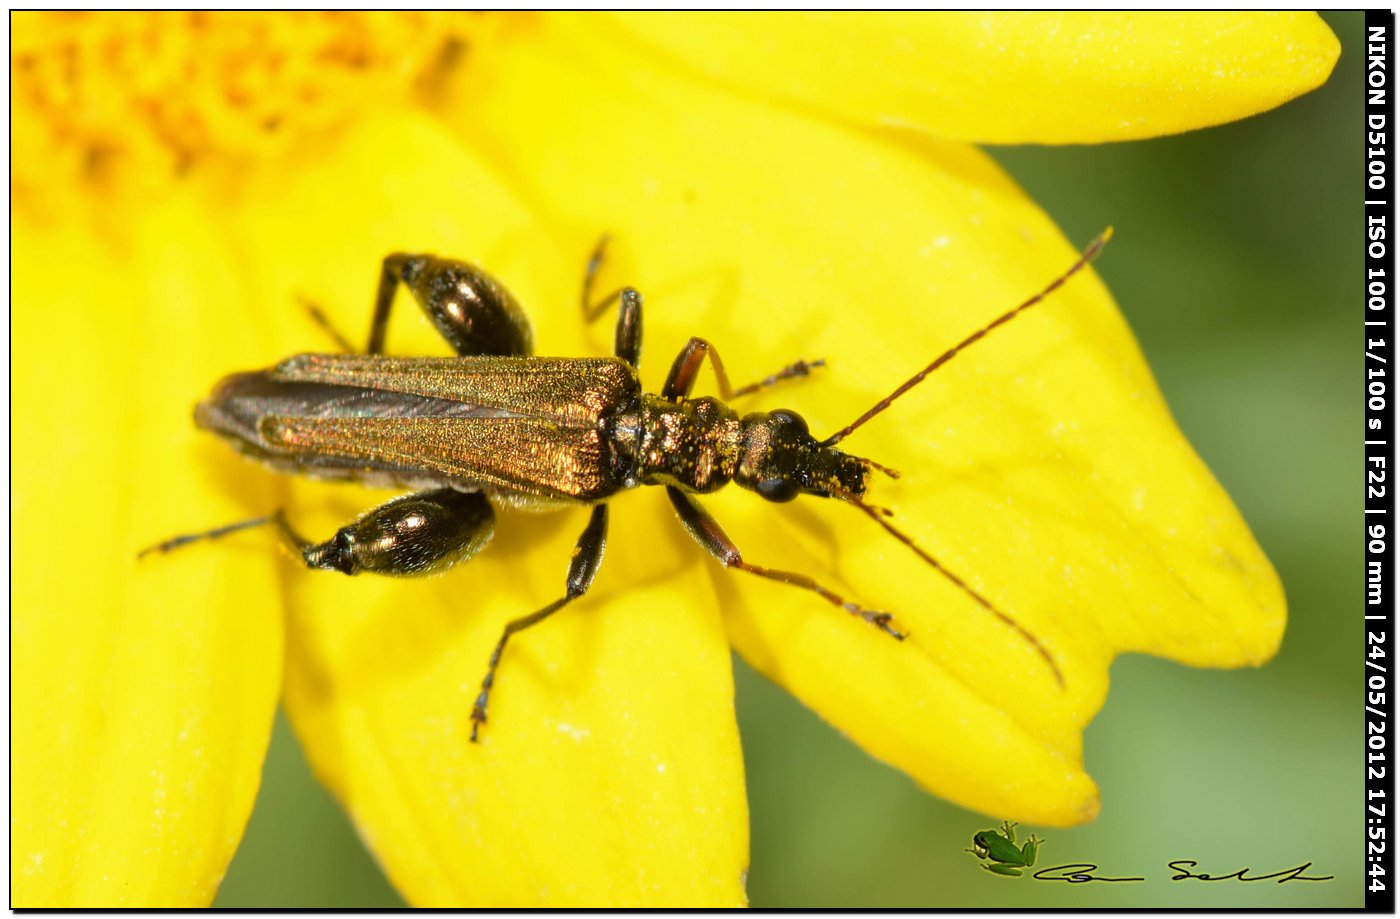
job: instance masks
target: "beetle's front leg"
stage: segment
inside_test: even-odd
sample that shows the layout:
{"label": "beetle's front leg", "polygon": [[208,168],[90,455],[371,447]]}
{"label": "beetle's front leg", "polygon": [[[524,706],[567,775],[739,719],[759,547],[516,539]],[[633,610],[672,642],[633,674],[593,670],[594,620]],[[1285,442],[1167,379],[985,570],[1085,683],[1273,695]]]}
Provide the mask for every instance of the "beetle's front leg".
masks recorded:
{"label": "beetle's front leg", "polygon": [[744,561],[737,547],[716,521],[690,496],[674,486],[667,486],[667,493],[685,529],[702,547],[727,568],[735,568],[762,577],[811,591],[836,606],[872,625],[901,642],[907,635],[892,626],[893,618],[889,613],[869,610],[845,599],[805,575],[751,564]]}
{"label": "beetle's front leg", "polygon": [[731,386],[722,361],[715,346],[703,338],[692,337],[676,358],[661,393],[663,397],[674,400],[688,396],[705,358],[709,357],[718,382],[721,398],[727,401],[737,397],[747,395],[775,384],[784,379],[807,376],[813,368],[824,366],[824,360],[798,361],[759,381],[736,389]]}

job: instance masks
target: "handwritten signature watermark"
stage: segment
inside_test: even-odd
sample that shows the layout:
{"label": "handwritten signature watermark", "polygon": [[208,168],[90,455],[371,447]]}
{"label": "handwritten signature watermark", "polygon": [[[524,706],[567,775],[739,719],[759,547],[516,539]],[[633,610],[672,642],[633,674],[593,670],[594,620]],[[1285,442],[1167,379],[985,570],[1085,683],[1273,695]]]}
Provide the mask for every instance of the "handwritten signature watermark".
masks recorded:
{"label": "handwritten signature watermark", "polygon": [[[1000,876],[1017,877],[1034,866],[1044,841],[1032,834],[1022,845],[1017,845],[1015,823],[1004,822],[999,830],[985,830],[974,834],[971,847],[967,851],[983,862],[983,869]],[[1292,881],[1333,881],[1334,876],[1312,876],[1304,873],[1314,865],[1309,861],[1297,866],[1265,874],[1256,874],[1253,867],[1244,867],[1226,874],[1213,874],[1198,870],[1199,862],[1192,859],[1175,859],[1166,863],[1172,873],[1168,879],[1174,882],[1192,880],[1204,882],[1231,881],[1245,882],[1274,881],[1280,884]],[[1038,869],[1030,876],[1040,881],[1057,881],[1074,884],[1094,882],[1142,882],[1148,879],[1140,876],[1109,876],[1096,874],[1100,866],[1094,863],[1079,862]]]}

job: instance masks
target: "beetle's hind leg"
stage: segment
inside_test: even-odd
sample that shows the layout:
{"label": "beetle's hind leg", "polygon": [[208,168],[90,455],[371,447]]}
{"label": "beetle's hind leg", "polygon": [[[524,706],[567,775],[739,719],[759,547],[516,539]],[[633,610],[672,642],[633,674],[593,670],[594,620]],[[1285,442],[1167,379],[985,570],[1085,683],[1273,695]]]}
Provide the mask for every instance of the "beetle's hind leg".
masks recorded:
{"label": "beetle's hind leg", "polygon": [[[406,285],[443,338],[462,356],[527,356],[532,353],[533,336],[527,315],[501,283],[470,263],[422,254],[395,253],[383,258],[365,354],[383,354],[391,308],[400,284]],[[356,349],[312,299],[298,295],[298,300],[311,318],[346,353],[356,353]]]}
{"label": "beetle's hind leg", "polygon": [[383,354],[390,312],[399,284],[406,286],[442,337],[462,356],[527,356],[533,351],[533,335],[527,316],[506,288],[483,270],[469,263],[422,254],[395,253],[385,257],[382,263],[366,353]]}
{"label": "beetle's hind leg", "polygon": [[275,524],[285,542],[309,568],[339,571],[350,576],[363,572],[394,576],[413,576],[437,573],[472,556],[490,540],[494,530],[494,515],[488,499],[480,493],[462,493],[448,487],[401,496],[371,510],[324,542],[309,541],[290,526],[283,511],[195,534],[177,536],[143,550],[138,557],[154,552],[167,552],[195,541],[218,538],[231,533],[262,525]]}
{"label": "beetle's hind leg", "polygon": [[599,504],[593,510],[589,522],[579,538],[569,566],[565,595],[535,613],[513,620],[507,624],[490,657],[487,671],[471,713],[472,728],[470,738],[472,742],[477,742],[480,726],[487,721],[487,706],[503,651],[512,635],[539,623],[586,593],[593,581],[601,564],[606,544],[607,520],[607,505]]}
{"label": "beetle's hind leg", "polygon": [[296,547],[308,567],[342,572],[350,576],[363,572],[394,576],[416,576],[438,573],[472,556],[488,543],[494,531],[494,515],[488,499],[482,493],[463,493],[449,487],[400,496],[363,514],[353,523],[339,529],[332,538],[319,544],[301,540]]}
{"label": "beetle's hind leg", "polygon": [[271,524],[277,524],[290,543],[298,548],[305,542],[292,531],[286,521],[282,510],[278,510],[272,514],[245,520],[197,533],[177,535],[142,549],[136,554],[138,559],[153,553],[163,554],[195,542],[216,539],[243,530]]}

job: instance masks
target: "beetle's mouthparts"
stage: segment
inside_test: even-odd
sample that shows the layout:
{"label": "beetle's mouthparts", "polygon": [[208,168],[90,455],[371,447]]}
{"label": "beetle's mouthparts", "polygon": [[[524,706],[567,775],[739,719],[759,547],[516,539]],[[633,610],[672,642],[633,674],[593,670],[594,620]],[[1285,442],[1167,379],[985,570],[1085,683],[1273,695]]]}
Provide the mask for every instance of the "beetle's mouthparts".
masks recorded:
{"label": "beetle's mouthparts", "polygon": [[883,465],[868,458],[862,458],[862,463],[867,467],[881,472],[891,479],[900,479],[901,473],[897,470]]}

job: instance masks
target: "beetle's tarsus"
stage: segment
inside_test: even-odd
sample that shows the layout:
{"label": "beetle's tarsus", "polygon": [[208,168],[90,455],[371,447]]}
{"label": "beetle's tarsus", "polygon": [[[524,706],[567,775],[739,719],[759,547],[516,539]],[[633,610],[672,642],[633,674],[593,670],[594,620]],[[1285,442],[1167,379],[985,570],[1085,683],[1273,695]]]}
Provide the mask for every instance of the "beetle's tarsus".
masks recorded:
{"label": "beetle's tarsus", "polygon": [[904,641],[908,633],[898,631],[891,624],[893,620],[892,613],[862,610],[858,615],[864,620],[899,641]]}
{"label": "beetle's tarsus", "polygon": [[482,702],[479,698],[477,702],[473,707],[471,718],[472,725],[470,736],[470,742],[475,743],[479,743],[479,729],[487,720],[487,716]]}

